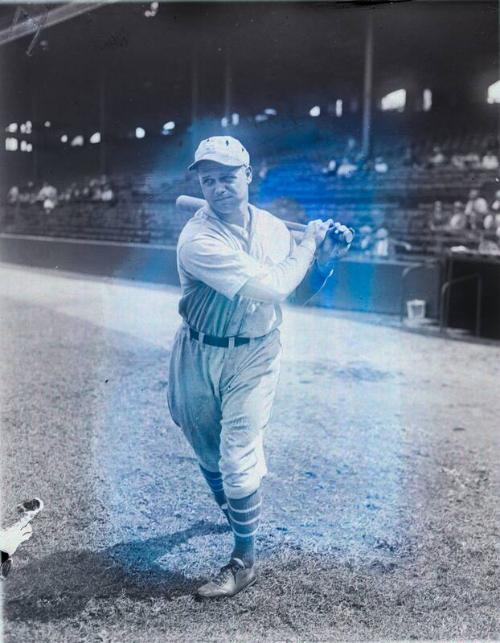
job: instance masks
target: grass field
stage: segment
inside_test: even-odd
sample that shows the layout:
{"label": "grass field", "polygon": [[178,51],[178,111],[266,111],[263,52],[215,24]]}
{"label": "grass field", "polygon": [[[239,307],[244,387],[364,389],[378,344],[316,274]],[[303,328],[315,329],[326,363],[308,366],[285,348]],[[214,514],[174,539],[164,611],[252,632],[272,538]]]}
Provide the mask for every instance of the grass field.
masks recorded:
{"label": "grass field", "polygon": [[256,586],[228,601],[200,602],[193,598],[194,589],[226,561],[232,540],[199,474],[193,456],[168,414],[166,396],[169,349],[179,319],[176,312],[178,290],[87,278],[3,265],[0,269],[0,351],[3,525],[14,519],[13,507],[22,499],[40,495],[47,507],[34,524],[35,535],[19,550],[12,573],[2,585],[5,641],[292,641],[426,639],[494,639],[499,637],[499,487],[500,347],[411,334],[395,328],[363,323],[326,310],[286,308],[283,329],[284,356],[279,389],[266,440],[269,474],[264,483],[264,515],[258,541],[260,578]]}

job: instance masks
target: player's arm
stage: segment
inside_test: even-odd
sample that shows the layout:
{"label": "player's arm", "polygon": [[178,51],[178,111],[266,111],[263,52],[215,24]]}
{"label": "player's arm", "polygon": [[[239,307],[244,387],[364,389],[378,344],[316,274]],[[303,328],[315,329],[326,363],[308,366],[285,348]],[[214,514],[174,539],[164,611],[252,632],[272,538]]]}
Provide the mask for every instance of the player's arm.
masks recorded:
{"label": "player's arm", "polygon": [[[322,289],[329,277],[333,274],[337,260],[346,255],[351,244],[337,243],[332,235],[327,235],[325,239],[316,252],[315,260],[294,293],[292,299],[293,303],[302,304],[307,303],[310,299]],[[335,226],[341,235],[349,231],[346,226],[336,223]],[[293,247],[296,241],[292,238],[291,242]]]}
{"label": "player's arm", "polygon": [[333,266],[330,266],[327,270],[319,266],[317,261],[315,260],[298,286],[293,294],[291,300],[294,303],[301,305],[307,302],[317,293],[322,289],[326,281],[333,273]]}
{"label": "player's arm", "polygon": [[288,257],[280,263],[269,266],[263,266],[261,272],[247,281],[238,293],[243,297],[269,303],[280,303],[287,299],[296,289],[305,277],[314,261],[316,251],[323,241],[331,221],[325,222],[318,220],[309,223],[299,244],[294,244]]}
{"label": "player's arm", "polygon": [[191,276],[231,299],[238,295],[259,301],[271,303],[283,302],[297,287],[303,279],[314,259],[316,249],[325,237],[329,222],[313,221],[309,225],[300,244],[296,245],[290,254],[284,261],[270,266],[261,264],[247,253],[230,247],[219,239],[207,235],[185,243],[179,250],[179,265]]}
{"label": "player's arm", "polygon": [[[334,264],[331,258],[331,255],[327,254],[330,249],[327,238],[321,249],[317,251],[314,261],[293,294],[291,300],[297,304],[302,305],[309,301],[313,296],[321,290],[329,277],[333,274],[334,268]],[[295,243],[292,239],[292,248]],[[324,249],[325,244],[329,247]]]}
{"label": "player's arm", "polygon": [[178,268],[192,278],[203,283],[231,300],[235,297],[246,282],[261,272],[262,268],[261,264],[254,259],[249,254],[234,248],[217,237],[208,234],[200,235],[178,247]]}

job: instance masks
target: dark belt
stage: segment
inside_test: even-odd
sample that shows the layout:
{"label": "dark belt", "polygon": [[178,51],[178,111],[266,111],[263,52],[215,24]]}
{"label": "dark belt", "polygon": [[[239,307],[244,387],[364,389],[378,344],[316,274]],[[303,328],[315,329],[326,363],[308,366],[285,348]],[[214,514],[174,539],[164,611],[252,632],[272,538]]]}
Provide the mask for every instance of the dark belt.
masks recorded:
{"label": "dark belt", "polygon": [[[208,345],[227,348],[230,345],[230,341],[234,339],[234,346],[238,346],[250,343],[250,338],[244,337],[220,337],[208,335],[204,335],[202,342]],[[190,338],[192,339],[199,340],[200,334],[199,332],[191,328],[189,330]]]}

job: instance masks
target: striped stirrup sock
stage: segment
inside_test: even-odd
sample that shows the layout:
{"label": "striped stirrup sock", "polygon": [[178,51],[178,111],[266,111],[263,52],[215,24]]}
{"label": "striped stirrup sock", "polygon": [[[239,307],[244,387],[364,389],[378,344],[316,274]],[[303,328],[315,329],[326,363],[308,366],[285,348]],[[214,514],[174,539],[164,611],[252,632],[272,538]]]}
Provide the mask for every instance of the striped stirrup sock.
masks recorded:
{"label": "striped stirrup sock", "polygon": [[247,567],[252,566],[255,560],[255,536],[259,526],[261,511],[261,493],[259,488],[258,490],[246,497],[238,499],[227,499],[230,522],[233,530],[234,538],[234,548],[232,554],[232,558],[236,558],[242,560]]}
{"label": "striped stirrup sock", "polygon": [[200,465],[201,471],[206,481],[212,492],[217,503],[222,510],[228,521],[231,525],[229,517],[226,497],[224,492],[222,474],[219,472],[212,472],[205,469]]}

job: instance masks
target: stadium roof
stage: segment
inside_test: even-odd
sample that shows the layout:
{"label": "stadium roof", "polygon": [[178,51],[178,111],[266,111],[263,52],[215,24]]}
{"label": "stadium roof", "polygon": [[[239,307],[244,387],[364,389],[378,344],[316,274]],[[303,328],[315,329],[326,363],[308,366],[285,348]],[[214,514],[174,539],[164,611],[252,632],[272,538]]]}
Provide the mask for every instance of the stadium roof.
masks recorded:
{"label": "stadium roof", "polygon": [[[224,98],[224,72],[227,56],[230,60],[232,103],[235,111],[258,110],[277,104],[288,96],[313,101],[327,95],[347,98],[359,94],[362,82],[366,17],[372,15],[374,30],[374,91],[379,94],[404,86],[410,91],[426,86],[451,97],[460,94],[480,100],[488,84],[498,79],[498,2],[424,0],[386,4],[310,3],[211,3],[207,2],[161,3],[155,18],[144,17],[149,3],[107,4],[42,30],[28,56],[32,34],[0,47],[3,120],[30,118],[34,103],[41,118],[87,123],[95,122],[99,108],[100,84],[104,78],[107,110],[117,122],[124,118],[141,121],[162,110],[166,119],[189,118],[193,54],[197,52],[200,102],[204,110],[222,113]],[[0,29],[8,29],[17,5],[0,6]],[[37,19],[44,9],[38,5],[21,5]],[[68,4],[48,5],[49,11],[76,9]]]}

